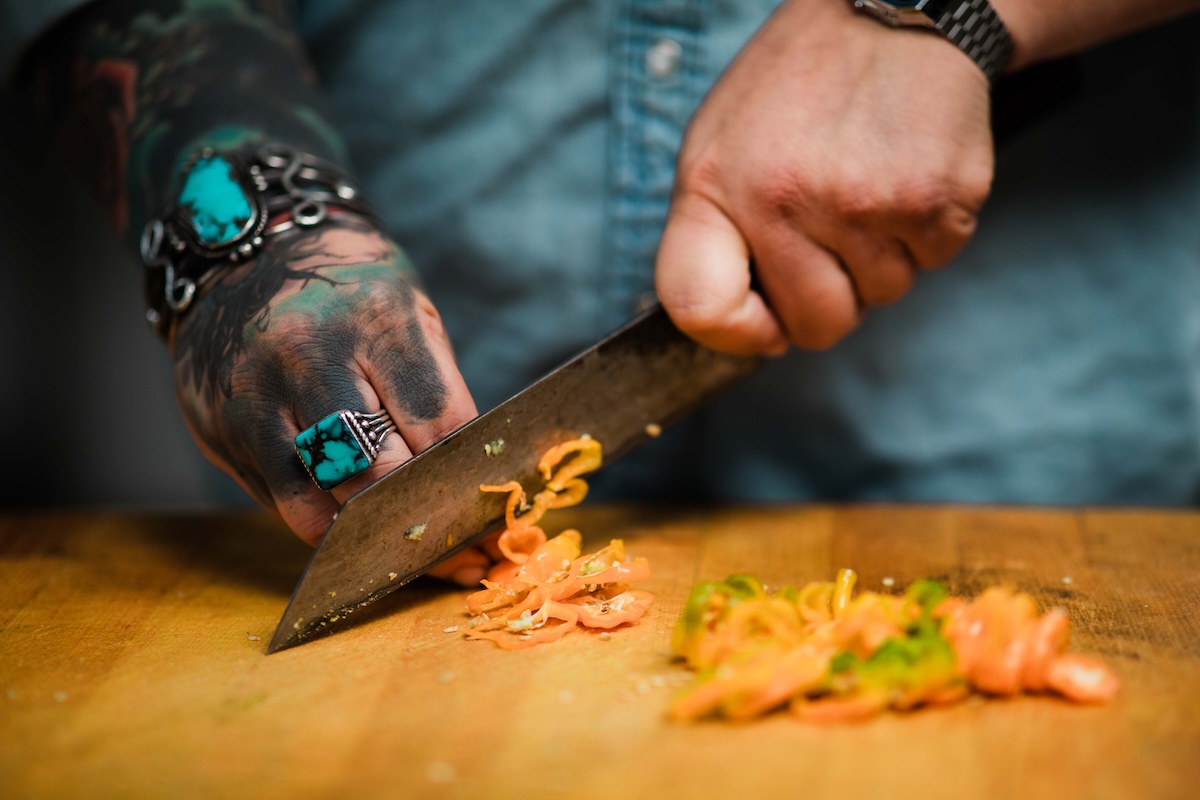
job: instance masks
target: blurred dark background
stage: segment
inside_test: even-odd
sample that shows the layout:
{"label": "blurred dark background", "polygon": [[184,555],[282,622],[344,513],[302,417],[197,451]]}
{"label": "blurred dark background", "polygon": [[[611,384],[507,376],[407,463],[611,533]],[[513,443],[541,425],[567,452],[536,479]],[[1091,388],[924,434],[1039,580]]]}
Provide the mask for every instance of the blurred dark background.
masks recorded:
{"label": "blurred dark background", "polygon": [[228,503],[249,504],[235,484],[206,463],[191,441],[175,408],[165,350],[144,325],[138,264],[76,180],[45,145],[20,98],[0,92],[0,274],[0,418],[4,433],[4,456],[0,461],[0,506],[7,508],[64,505],[200,507]]}

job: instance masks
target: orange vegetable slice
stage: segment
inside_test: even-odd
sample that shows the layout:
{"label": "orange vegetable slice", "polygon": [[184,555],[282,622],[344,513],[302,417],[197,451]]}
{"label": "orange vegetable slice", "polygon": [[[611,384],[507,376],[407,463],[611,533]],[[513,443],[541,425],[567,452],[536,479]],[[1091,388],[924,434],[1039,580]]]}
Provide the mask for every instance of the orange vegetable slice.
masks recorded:
{"label": "orange vegetable slice", "polygon": [[1116,675],[1099,659],[1064,652],[1069,638],[1069,620],[1060,609],[1040,614],[1031,596],[1002,588],[989,588],[973,601],[947,596],[942,585],[918,580],[903,596],[865,592],[854,597],[855,573],[842,569],[833,582],[814,582],[798,589],[787,587],[771,597],[754,577],[738,573],[721,582],[703,582],[694,589],[672,637],[672,648],[698,674],[672,702],[668,716],[685,721],[715,714],[733,720],[751,719],[785,705],[799,718],[813,722],[844,722],[869,718],[889,708],[901,710],[960,702],[974,690],[1001,697],[1026,692],[1052,691],[1078,703],[1108,702],[1120,688]]}
{"label": "orange vegetable slice", "polygon": [[518,481],[480,486],[482,492],[505,493],[505,527],[495,542],[502,559],[491,568],[482,589],[468,596],[466,606],[471,618],[465,632],[469,638],[487,640],[506,650],[519,650],[557,640],[576,628],[610,629],[635,623],[644,615],[654,599],[650,593],[628,588],[628,584],[651,578],[650,564],[643,558],[627,559],[623,541],[615,538],[594,554],[581,554],[581,533],[569,529],[550,539],[537,524],[549,510],[576,505],[586,497],[589,486],[580,476],[601,466],[602,452],[600,442],[586,437],[562,443],[545,452],[537,467],[546,484],[528,504],[525,490]]}

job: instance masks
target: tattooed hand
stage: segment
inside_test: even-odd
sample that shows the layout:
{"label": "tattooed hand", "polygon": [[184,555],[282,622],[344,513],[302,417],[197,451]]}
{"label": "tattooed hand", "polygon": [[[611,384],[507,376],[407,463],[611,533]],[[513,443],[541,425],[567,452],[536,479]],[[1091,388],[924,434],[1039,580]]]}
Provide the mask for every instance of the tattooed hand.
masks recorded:
{"label": "tattooed hand", "polygon": [[[476,408],[458,371],[439,317],[394,244],[358,217],[339,217],[314,228],[273,236],[257,258],[230,271],[192,303],[171,341],[177,395],[187,424],[204,453],[264,506],[277,512],[303,540],[316,544],[343,500],[473,417]],[[164,208],[186,158],[204,147],[231,148],[254,142],[279,142],[339,164],[346,148],[323,115],[313,73],[285,4],[272,0],[93,0],[66,16],[29,51],[25,82],[37,88],[35,104],[68,157],[135,247],[145,219]],[[385,408],[398,427],[370,469],[326,494],[311,481],[292,447],[296,434],[340,409],[370,412]],[[469,549],[443,563],[430,573],[472,585],[483,577],[489,557]]]}
{"label": "tattooed hand", "polygon": [[[171,346],[177,395],[190,431],[206,455],[266,508],[275,510],[302,539],[315,545],[342,501],[475,416],[476,407],[459,373],[440,318],[396,247],[361,218],[342,216],[313,229],[290,232],[273,238],[256,260],[236,268],[200,297],[182,318]],[[317,489],[296,455],[292,442],[298,433],[333,412],[345,409],[373,412],[384,407],[398,426],[372,467],[328,493]],[[489,560],[480,551],[469,551],[440,566],[438,574],[471,585],[481,578]]]}

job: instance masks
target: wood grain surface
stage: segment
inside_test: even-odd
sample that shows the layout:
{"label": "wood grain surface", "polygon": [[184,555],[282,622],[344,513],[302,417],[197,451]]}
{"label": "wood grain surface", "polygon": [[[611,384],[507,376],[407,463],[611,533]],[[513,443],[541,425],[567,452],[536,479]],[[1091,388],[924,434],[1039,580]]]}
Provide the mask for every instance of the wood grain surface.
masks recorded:
{"label": "wood grain surface", "polygon": [[[650,558],[657,601],[641,625],[616,631],[608,641],[584,632],[532,651],[509,653],[443,630],[463,623],[463,592],[430,582],[412,584],[362,612],[337,634],[267,657],[263,650],[310,552],[277,524],[258,515],[35,514],[0,517],[0,796],[7,798],[79,797],[580,798],[1127,798],[1196,796],[1200,769],[1200,514],[1184,512],[868,506],[653,511],[605,506],[558,512],[550,520],[582,529],[586,546],[623,536],[631,553]],[[817,728],[780,715],[752,724],[672,724],[662,711],[685,674],[667,653],[668,635],[693,581],[753,570],[769,584],[829,578],[842,565],[858,570],[863,588],[881,589],[886,576],[900,588],[919,576],[941,578],[954,593],[972,595],[986,585],[1004,582],[1069,611],[1075,630],[1072,648],[1104,655],[1125,682],[1120,697],[1107,707],[1079,707],[1046,697],[970,702],[948,709],[889,715],[863,724]]]}

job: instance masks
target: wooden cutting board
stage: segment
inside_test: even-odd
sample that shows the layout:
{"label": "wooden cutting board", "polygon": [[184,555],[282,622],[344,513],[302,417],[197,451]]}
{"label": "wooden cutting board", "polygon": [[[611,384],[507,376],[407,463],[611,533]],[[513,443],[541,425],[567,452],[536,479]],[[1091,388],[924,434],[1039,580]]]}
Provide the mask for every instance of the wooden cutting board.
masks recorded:
{"label": "wooden cutting board", "polygon": [[[443,630],[463,623],[463,592],[419,581],[362,612],[339,634],[267,657],[263,650],[310,552],[275,523],[259,515],[38,514],[0,517],[0,797],[232,797],[751,798],[794,797],[1098,798],[1195,797],[1200,765],[1200,513],[933,507],[815,507],[706,511],[598,507],[558,513],[555,521],[582,529],[586,546],[623,536],[631,553],[651,559],[657,602],[644,622],[604,640],[581,632],[542,648],[512,654]],[[935,576],[968,596],[988,584],[1009,583],[1069,612],[1075,625],[1074,649],[1103,654],[1125,682],[1121,696],[1110,707],[1079,707],[1044,697],[969,703],[839,727],[813,727],[781,715],[753,724],[671,724],[663,718],[664,705],[685,675],[667,654],[668,635],[692,582],[752,570],[770,584],[828,578],[842,565],[857,569],[864,589]]]}

